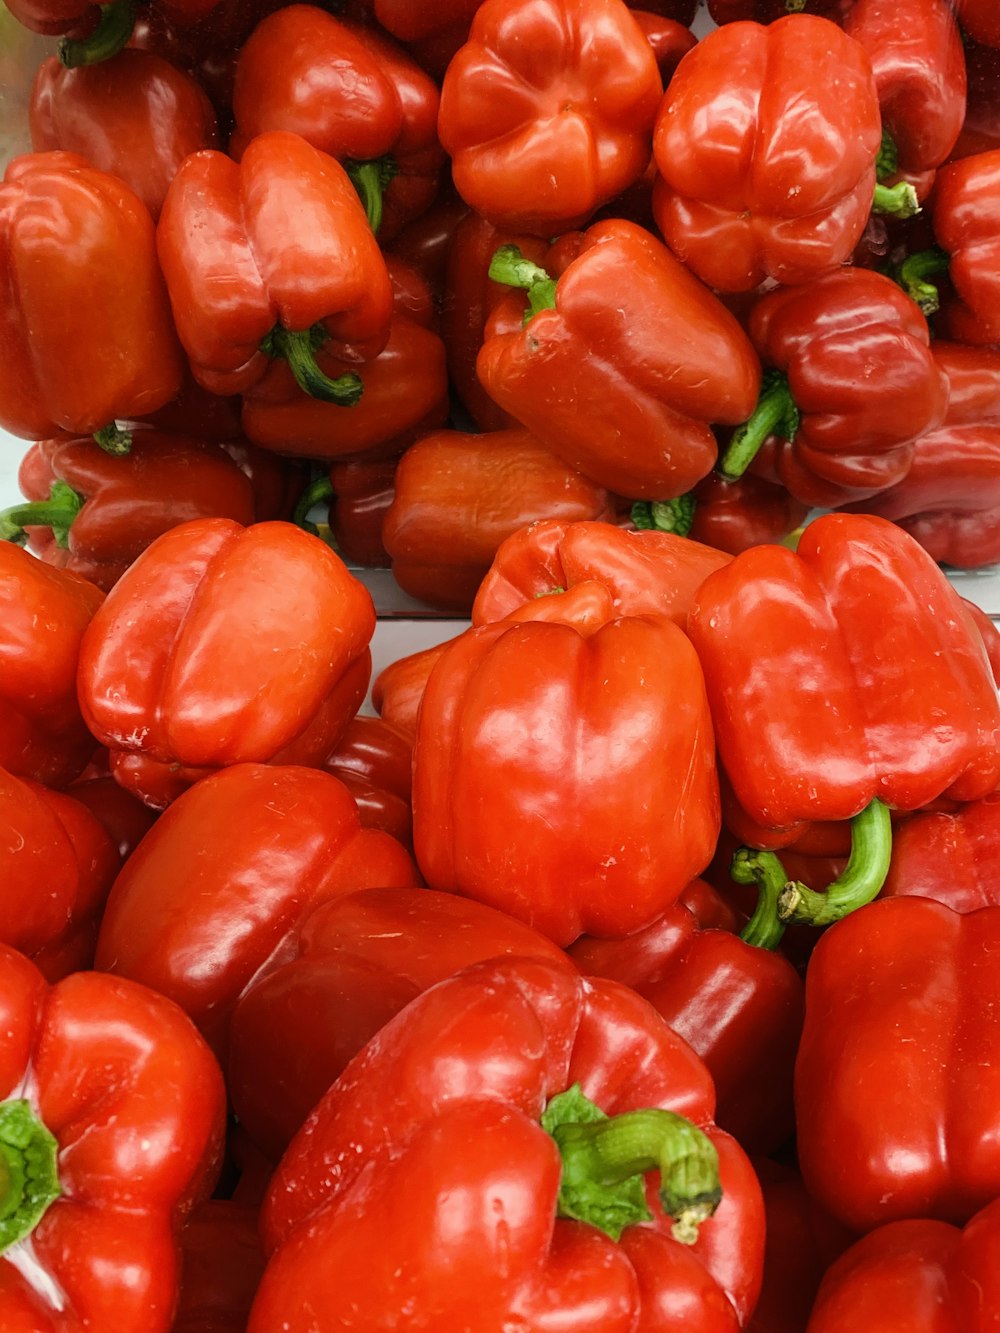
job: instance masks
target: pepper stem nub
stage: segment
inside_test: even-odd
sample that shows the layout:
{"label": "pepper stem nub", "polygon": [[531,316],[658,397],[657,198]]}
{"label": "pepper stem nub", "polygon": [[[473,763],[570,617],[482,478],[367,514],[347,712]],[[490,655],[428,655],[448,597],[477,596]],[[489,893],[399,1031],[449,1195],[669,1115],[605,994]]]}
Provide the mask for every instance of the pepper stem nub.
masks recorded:
{"label": "pepper stem nub", "polygon": [[56,1139],[38,1117],[27,1100],[13,1099],[0,1104],[0,1254],[28,1236],[61,1192],[58,1176],[58,1145]]}

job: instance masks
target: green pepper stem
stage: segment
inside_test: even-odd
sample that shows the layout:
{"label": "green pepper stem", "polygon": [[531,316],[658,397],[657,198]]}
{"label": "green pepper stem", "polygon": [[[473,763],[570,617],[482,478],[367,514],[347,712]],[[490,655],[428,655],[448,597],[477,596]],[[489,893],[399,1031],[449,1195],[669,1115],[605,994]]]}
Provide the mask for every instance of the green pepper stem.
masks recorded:
{"label": "green pepper stem", "polygon": [[345,161],[343,165],[363,204],[373,233],[377,234],[382,224],[385,189],[398,172],[398,166],[391,156],[360,162],[351,160]]}
{"label": "green pepper stem", "polygon": [[673,533],[680,536],[687,536],[693,524],[698,501],[689,493],[666,501],[636,501],[631,508],[631,521],[638,530],[653,530]]}
{"label": "green pepper stem", "polygon": [[844,872],[819,894],[798,881],[789,881],[782,891],[778,904],[778,915],[783,921],[804,923],[817,927],[827,926],[872,901],[882,888],[889,870],[892,846],[892,832],[889,808],[876,798],[851,821],[851,851]]}
{"label": "green pepper stem", "polygon": [[278,325],[261,341],[261,350],[271,357],[284,357],[299,387],[308,395],[318,400],[345,407],[355,405],[362,397],[363,383],[355,372],[346,372],[335,380],[325,374],[316,362],[315,351],[328,337],[320,325],[302,331],[290,331]]}
{"label": "green pepper stem", "polygon": [[909,182],[901,181],[891,187],[878,183],[874,188],[872,212],[876,214],[892,215],[901,219],[906,219],[914,216],[920,212],[921,208],[915,188]]}
{"label": "green pepper stem", "polygon": [[68,68],[93,65],[109,59],[120,52],[127,44],[132,34],[135,18],[133,0],[111,0],[111,3],[100,4],[97,25],[87,37],[82,39],[63,38],[58,45],[58,56],[63,65]]}
{"label": "green pepper stem", "polygon": [[556,305],[556,282],[543,268],[524,257],[516,245],[510,244],[499,247],[494,254],[488,269],[488,276],[494,281],[505,285],[523,289],[528,293],[529,311],[525,317],[525,322],[544,309],[554,309]]}
{"label": "green pepper stem", "polygon": [[784,935],[785,925],[778,916],[778,901],[789,879],[781,862],[774,852],[755,850],[743,847],[735,853],[730,870],[730,877],[739,884],[757,884],[758,898],[755,911],[740,933],[740,938],[750,945],[774,951]]}
{"label": "green pepper stem", "polygon": [[318,503],[331,500],[335,494],[329,476],[324,474],[318,477],[303,490],[294,508],[291,519],[293,523],[314,535],[319,535],[318,527],[307,516],[311,509]]}
{"label": "green pepper stem", "polygon": [[130,431],[126,428],[119,427],[114,421],[92,433],[93,439],[104,451],[114,456],[124,456],[130,452],[132,444],[132,436]]}
{"label": "green pepper stem", "polygon": [[49,499],[40,501],[25,501],[0,511],[0,539],[22,545],[27,542],[26,526],[46,526],[51,528],[58,545],[64,548],[68,547],[68,534],[73,522],[84,503],[84,498],[65,482],[58,479],[51,485]]}
{"label": "green pepper stem", "polygon": [[928,277],[948,271],[949,257],[945,251],[936,247],[911,254],[895,269],[893,275],[896,281],[916,303],[922,312],[928,316],[933,314],[940,308],[940,297],[938,289],[934,283],[926,281]]}
{"label": "green pepper stem", "polygon": [[764,378],[758,403],[751,417],[735,431],[719,464],[719,470],[725,478],[735,480],[742,476],[770,434],[778,434],[787,439],[793,439],[798,428],[799,414],[789,388],[787,377],[779,371],[770,371]]}
{"label": "green pepper stem", "polygon": [[880,183],[892,177],[898,171],[898,151],[896,143],[889,131],[883,128],[880,148],[876,157],[876,178]]}
{"label": "green pepper stem", "polygon": [[58,1145],[53,1135],[37,1116],[27,1100],[13,1099],[0,1105],[0,1254],[31,1233],[45,1212],[61,1193],[58,1175]]}

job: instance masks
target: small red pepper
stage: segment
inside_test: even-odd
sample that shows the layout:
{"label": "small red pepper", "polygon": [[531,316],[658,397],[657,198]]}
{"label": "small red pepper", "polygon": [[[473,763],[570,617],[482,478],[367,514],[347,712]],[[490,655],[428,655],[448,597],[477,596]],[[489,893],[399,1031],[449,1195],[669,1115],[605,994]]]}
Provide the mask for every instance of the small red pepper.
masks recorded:
{"label": "small red pepper", "polygon": [[238,164],[222,153],[205,150],[189,156],[170,184],[157,228],[157,247],[178,332],[196,379],[213,392],[228,394],[246,391],[264,375],[270,357],[285,359],[305,392],[345,407],[357,402],[363,387],[353,371],[332,380],[316,368],[315,350],[330,342],[339,354],[357,362],[378,354],[388,341],[392,294],[386,267],[357,194],[341,164],[294,134],[275,130],[252,139]]}
{"label": "small red pepper", "polygon": [[673,253],[708,285],[725,292],[751,291],[768,277],[784,284],[809,282],[847,262],[865,227],[875,194],[876,157],[881,141],[881,118],[871,64],[862,46],[828,19],[796,12],[767,25],[736,21],[707,34],[680,64],[667,89],[657,117],[653,146],[659,175],[652,201],[657,223]]}
{"label": "small red pepper", "polygon": [[496,225],[549,237],[581,225],[643,173],[649,160],[653,122],[663,89],[653,50],[631,12],[618,0],[487,0],[476,9],[467,41],[452,59],[443,78],[438,129],[442,145],[451,158],[454,184],[464,201]]}
{"label": "small red pepper", "polygon": [[0,309],[0,427],[26,439],[47,438],[64,431],[80,434],[99,433],[101,444],[113,452],[127,451],[128,439],[115,425],[116,419],[134,419],[165,405],[180,389],[182,360],[156,255],[153,225],[145,206],[123,181],[90,165],[75,153],[47,152],[20,156],[9,163],[0,188],[0,248],[4,253],[2,305]]}
{"label": "small red pepper", "polygon": [[[747,1321],[759,1288],[764,1226],[759,1186],[740,1147],[712,1125],[711,1080],[695,1055],[630,988],[605,981],[586,981],[537,958],[475,964],[426,991],[386,1025],[320,1101],[276,1169],[262,1212],[262,1232],[269,1261],[251,1312],[247,1333],[264,1333],[283,1322],[291,1333],[317,1326],[347,1329],[360,1308],[370,1324],[409,1333],[427,1327],[476,1330],[545,1326],[555,1316],[566,1333],[624,1333],[679,1307],[689,1333],[734,1332]],[[615,1194],[632,1202],[619,1204],[608,1195],[610,1181],[622,1181]]]}
{"label": "small red pepper", "polygon": [[528,290],[528,319],[519,330],[488,336],[477,358],[477,373],[490,396],[568,464],[619,495],[664,501],[684,494],[712,469],[718,451],[710,422],[736,424],[749,416],[759,390],[759,361],[736,319],[658,240],[636,224],[614,219],[593,226],[575,242],[576,256],[556,280],[513,250],[499,250],[491,266],[491,277]]}
{"label": "small red pepper", "polygon": [[31,961],[0,946],[0,1141],[5,1165],[0,1194],[0,1325],[14,1333],[53,1333],[90,1327],[132,1333],[171,1333],[180,1281],[176,1234],[189,1210],[209,1194],[218,1172],[224,1131],[225,1089],[217,1063],[184,1014],[167,998],[132,982],[91,971],[74,973],[50,988]]}

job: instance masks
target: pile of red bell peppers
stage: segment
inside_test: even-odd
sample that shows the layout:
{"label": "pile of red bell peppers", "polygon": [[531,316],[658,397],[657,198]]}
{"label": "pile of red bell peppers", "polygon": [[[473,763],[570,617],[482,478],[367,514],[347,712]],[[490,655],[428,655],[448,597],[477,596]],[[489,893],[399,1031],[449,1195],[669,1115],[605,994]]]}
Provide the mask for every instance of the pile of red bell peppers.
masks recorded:
{"label": "pile of red bell peppers", "polygon": [[[35,74],[27,120],[33,150],[10,161],[0,188],[0,428],[25,441],[20,503],[0,513],[0,1323],[3,1333],[983,1333],[1000,1328],[1000,637],[941,567],[983,568],[1000,558],[1000,16],[986,0],[513,0],[351,0],[329,8],[270,0],[4,0],[14,20],[59,41]],[[403,591],[470,621],[448,640],[371,672],[375,608],[356,566],[389,566]]]}

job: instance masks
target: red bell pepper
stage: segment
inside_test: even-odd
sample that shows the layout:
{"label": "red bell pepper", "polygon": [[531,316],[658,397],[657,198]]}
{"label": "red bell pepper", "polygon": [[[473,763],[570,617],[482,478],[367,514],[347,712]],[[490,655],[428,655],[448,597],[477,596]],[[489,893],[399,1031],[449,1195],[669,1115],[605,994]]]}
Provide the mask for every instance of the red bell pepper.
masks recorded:
{"label": "red bell pepper", "polygon": [[581,225],[641,175],[649,161],[653,123],[663,88],[652,48],[628,8],[616,0],[487,0],[476,9],[468,39],[449,64],[442,83],[438,128],[441,143],[451,158],[453,179],[459,194],[471,207],[497,225],[549,237]]}
{"label": "red bell pepper", "polygon": [[[7,7],[17,20],[30,30],[51,36],[64,35],[59,45],[59,59],[68,67],[96,64],[119,53],[131,39],[135,23],[135,6],[128,0],[13,0]],[[172,26],[183,27],[194,25],[211,13],[219,0],[154,0],[158,18]]]}
{"label": "red bell pepper", "polygon": [[393,496],[396,459],[375,459],[332,464],[326,479],[322,479],[316,484],[320,499],[329,498],[327,522],[336,548],[347,562],[369,567],[389,568],[391,561],[382,541],[382,523]]}
{"label": "red bell pepper", "polygon": [[689,22],[680,21],[652,11],[652,5],[631,5],[632,12],[652,48],[662,82],[666,86],[683,56],[696,45],[697,38],[690,30]]}
{"label": "red bell pepper", "polygon": [[114,754],[149,760],[170,770],[186,766],[204,770],[246,761],[321,763],[331,751],[365,695],[370,667],[369,644],[376,621],[370,594],[321,540],[281,521],[244,527],[225,519],[202,519],[179,525],[155,540],[117,583],[90,624],[81,649],[78,684],[81,707],[93,735]]}
{"label": "red bell pepper", "polygon": [[387,664],[373,680],[371,690],[372,704],[380,718],[411,737],[415,737],[417,714],[429,674],[452,638],[402,657]]}
{"label": "red bell pepper", "polygon": [[711,724],[698,659],[682,631],[665,617],[640,615],[616,617],[609,600],[605,612],[590,624],[497,622],[470,630],[448,645],[432,671],[421,700],[414,757],[414,844],[418,863],[429,887],[460,893],[503,909],[565,946],[584,932],[602,936],[624,936],[653,922],[710,861],[719,829],[719,805]]}
{"label": "red bell pepper", "polygon": [[438,85],[398,43],[376,29],[333,16],[312,4],[284,5],[261,21],[240,50],[235,69],[233,104],[236,126],[228,150],[238,159],[253,136],[272,130],[289,130],[343,163],[362,199],[372,228],[382,243],[394,237],[405,223],[423,213],[435,199],[445,158],[437,139]]}
{"label": "red bell pepper", "polygon": [[123,867],[112,888],[98,938],[96,967],[146,984],[180,1004],[218,1052],[225,1052],[232,1009],[249,985],[282,962],[291,930],[310,908],[337,895],[373,885],[406,885],[416,882],[412,858],[396,840],[381,831],[363,828],[349,791],[329,773],[292,766],[246,764],[215,774],[186,791],[165,811]]}
{"label": "red bell pepper", "polygon": [[[317,1106],[275,1172],[262,1213],[262,1235],[270,1259],[252,1308],[247,1333],[263,1333],[283,1323],[290,1333],[313,1327],[347,1331],[361,1309],[371,1330],[542,1328],[557,1320],[561,1329],[605,1333],[652,1327],[733,1333],[746,1322],[759,1288],[763,1224],[759,1187],[747,1160],[733,1140],[712,1126],[712,1084],[698,1058],[630,988],[605,981],[588,982],[541,960],[515,959],[472,966],[417,997],[360,1053]],[[593,1180],[628,1180],[636,1211],[618,1207]],[[681,1196],[698,1197],[690,1227],[685,1225],[686,1200],[670,1198],[681,1169],[689,1176]],[[722,1198],[710,1218],[716,1187],[711,1159],[717,1155]],[[591,1210],[581,1200],[588,1189],[598,1196]]]}
{"label": "red bell pepper", "polygon": [[[730,481],[714,471],[697,484],[689,494],[694,504],[694,514],[686,534],[690,540],[735,555],[752,546],[783,541],[802,525],[812,507],[797,499],[782,486],[749,473]],[[649,517],[654,527],[658,527],[663,506],[649,505]]]}
{"label": "red bell pepper", "polygon": [[[427,889],[374,887],[329,900],[304,916],[280,966],[249,988],[233,1012],[228,1070],[230,1094],[236,1114],[255,1142],[277,1162],[318,1101],[354,1057],[399,1011],[420,993],[472,963],[509,956],[535,958],[570,971],[570,965],[558,947],[525,924],[484,904]],[[299,1034],[293,1043],[288,1040],[289,1030]]]}
{"label": "red bell pepper", "polygon": [[572,467],[616,493],[633,498],[664,500],[682,495],[711,470],[718,450],[709,422],[736,424],[750,414],[759,389],[760,366],[751,344],[733,316],[656,238],[634,223],[612,220],[593,225],[576,243],[577,254],[554,284],[546,271],[522,260],[516,251],[500,249],[491,266],[491,276],[528,290],[529,317],[521,329],[487,337],[477,359],[477,373],[490,396]]}
{"label": "red bell pepper", "polygon": [[979,801],[967,803],[954,812],[936,811],[917,814],[903,822],[895,832],[892,857],[882,896],[914,896],[932,898],[961,913],[988,906],[1000,906],[1000,886],[997,882],[995,867],[1000,856],[1000,794],[992,793]]}
{"label": "red bell pepper", "polygon": [[91,965],[98,922],[108,893],[122,862],[117,849],[99,819],[69,794],[53,791],[0,769],[0,826],[4,831],[0,845],[0,877],[4,885],[4,908],[0,932],[0,942],[30,956],[50,981]]}
{"label": "red bell pepper", "polygon": [[696,589],[709,574],[729,563],[728,554],[674,534],[655,531],[630,532],[605,522],[568,522],[556,519],[542,519],[514,534],[501,545],[475,599],[471,615],[474,626],[499,621],[538,598],[594,579],[608,587],[616,615],[662,614],[683,628]]}
{"label": "red bell pepper", "polygon": [[745,942],[731,927],[698,920],[699,899],[687,892],[651,925],[620,940],[602,940],[584,936],[569,947],[569,955],[585,975],[607,977],[630,986],[653,1005],[670,1027],[689,1042],[711,1073],[718,1098],[715,1122],[736,1138],[748,1153],[771,1153],[791,1139],[794,1129],[793,1068],[804,1016],[803,983],[790,962],[779,953]]}
{"label": "red bell pepper", "polygon": [[763,442],[772,433],[782,437],[773,464],[780,481],[803,503],[826,508],[864,499],[903,479],[911,464],[917,438],[943,423],[948,401],[948,379],[932,354],[927,321],[915,303],[888,277],[866,268],[845,268],[805,286],[786,288],[764,295],[752,306],[748,330],[764,365],[769,368],[760,400],[750,420],[735,432],[719,463],[719,470],[727,477],[740,477]]}
{"label": "red bell pepper", "polygon": [[222,445],[208,445],[140,426],[132,428],[132,446],[127,456],[114,459],[89,439],[57,439],[36,443],[23,461],[19,476],[26,502],[0,512],[0,533],[16,540],[27,532],[30,546],[52,562],[82,574],[107,592],[154,538],[178,524],[197,518],[227,518],[245,526],[258,519],[250,480]]}
{"label": "red bell pepper", "polygon": [[363,386],[353,370],[333,381],[317,368],[315,351],[330,343],[338,355],[358,362],[378,354],[388,341],[392,297],[387,269],[357,194],[341,164],[293,133],[275,131],[259,135],[245,148],[239,165],[222,153],[205,150],[189,156],[170,184],[157,228],[157,247],[178,332],[196,379],[213,392],[228,394],[246,391],[262,377],[272,356],[287,361],[303,391],[347,407],[358,400]]}
{"label": "red bell pepper", "polygon": [[412,849],[412,736],[380,717],[359,715],[352,719],[336,749],[324,764],[324,769],[340,780],[351,792],[363,826],[383,829]]}
{"label": "red bell pepper", "polygon": [[155,250],[153,225],[145,206],[123,181],[90,165],[75,153],[52,152],[23,155],[10,162],[0,185],[0,248],[4,253],[2,312],[0,316],[0,427],[27,439],[47,438],[63,431],[85,434],[99,432],[103,445],[113,451],[127,449],[127,440],[115,427],[115,419],[133,419],[162,406],[180,390],[182,362]]}
{"label": "red bell pepper", "polygon": [[90,810],[109,835],[122,862],[128,857],[152,826],[157,817],[157,812],[149,808],[119,785],[107,771],[101,773],[93,763],[84,774],[67,788],[67,794]]}
{"label": "red bell pepper", "polygon": [[229,1199],[208,1199],[190,1214],[180,1234],[182,1264],[178,1308],[170,1333],[245,1333],[247,1316],[265,1263],[257,1232],[257,1208]]}
{"label": "red bell pepper", "polygon": [[974,41],[993,48],[1000,47],[1000,15],[990,0],[954,0],[955,12],[963,32]]}
{"label": "red bell pepper", "polygon": [[393,498],[383,520],[382,541],[391,559],[395,580],[407,594],[446,611],[468,614],[481,583],[502,543],[534,521],[544,519],[565,524],[610,518],[612,505],[606,491],[564,464],[525,429],[516,429],[478,434],[442,430],[425,435],[408,448],[396,467]]}
{"label": "red bell pepper", "polygon": [[0,766],[13,774],[60,787],[82,773],[98,744],[83,721],[77,697],[76,678],[82,636],[104,598],[101,590],[74,574],[49,568],[8,541],[0,541],[0,586],[3,590],[5,609],[0,637]]}
{"label": "red bell pepper", "polygon": [[811,956],[806,979],[806,1017],[796,1068],[797,1154],[805,1183],[820,1203],[858,1233],[902,1218],[931,1218],[960,1224],[1000,1194],[1000,1155],[997,1151],[998,1070],[989,1053],[995,1048],[1000,1000],[993,954],[1000,944],[1000,909],[991,906],[963,914],[925,897],[891,897],[865,906],[823,933]]}
{"label": "red bell pepper", "polygon": [[656,221],[673,253],[708,285],[725,292],[750,291],[768,278],[784,284],[803,284],[846,263],[862,233],[873,204],[877,155],[881,140],[881,118],[871,64],[862,46],[828,19],[797,12],[766,26],[751,22],[730,23],[706,35],[681,63],[666,92],[657,117],[653,149],[659,174],[653,202]]}
{"label": "red bell pepper", "polygon": [[876,1333],[905,1327],[909,1333],[984,1333],[996,1323],[1000,1302],[997,1259],[1000,1252],[1000,1199],[984,1207],[961,1229],[946,1223],[924,1218],[888,1223],[857,1241],[831,1265],[821,1284],[808,1324],[808,1333],[851,1333],[860,1327]]}
{"label": "red bell pepper", "polygon": [[169,184],[186,157],[197,150],[217,148],[219,138],[215,110],[194,78],[154,52],[127,48],[106,62],[69,70],[54,56],[42,62],[35,77],[28,112],[32,146],[35,151],[62,149],[82,155],[95,167],[125,181],[157,220]]}
{"label": "red bell pepper", "polygon": [[943,311],[945,327],[950,336],[961,342],[989,344],[1000,342],[1000,148],[947,164],[938,172],[932,205],[932,221],[938,242],[948,256],[948,275],[956,296]]}
{"label": "red bell pepper", "polygon": [[962,42],[951,0],[855,0],[844,21],[844,30],[864,48],[872,63],[881,111],[883,139],[880,179],[891,179],[896,172],[917,173],[938,167],[949,157],[961,130],[965,114],[967,81]]}
{"label": "red bell pepper", "polygon": [[0,947],[0,1133],[5,1167],[0,1196],[0,1322],[7,1333],[59,1333],[88,1328],[128,1333],[170,1333],[177,1302],[179,1267],[176,1233],[190,1209],[209,1194],[218,1171],[224,1127],[225,1093],[219,1066],[185,1016],[168,999],[132,982],[94,972],[78,972],[49,988],[33,964],[12,950]]}

